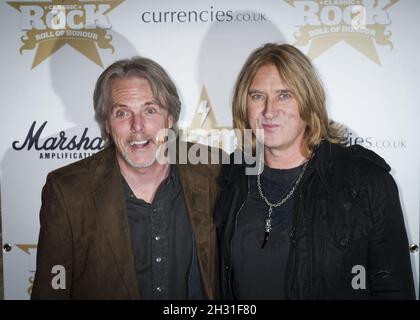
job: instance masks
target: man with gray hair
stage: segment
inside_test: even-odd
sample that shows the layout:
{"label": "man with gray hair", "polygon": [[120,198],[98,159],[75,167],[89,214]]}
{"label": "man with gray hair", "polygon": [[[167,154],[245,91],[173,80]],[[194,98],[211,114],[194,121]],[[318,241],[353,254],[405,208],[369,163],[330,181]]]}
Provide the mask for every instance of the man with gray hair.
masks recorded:
{"label": "man with gray hair", "polygon": [[37,268],[32,294],[32,299],[217,299],[217,245],[212,213],[218,192],[216,180],[220,165],[198,164],[177,164],[160,150],[167,150],[168,138],[164,131],[176,130],[181,106],[175,85],[160,65],[150,59],[137,57],[132,59],[117,61],[102,73],[97,81],[94,96],[95,115],[106,143],[105,149],[88,158],[51,172],[43,189],[40,217],[41,225],[37,255]]}

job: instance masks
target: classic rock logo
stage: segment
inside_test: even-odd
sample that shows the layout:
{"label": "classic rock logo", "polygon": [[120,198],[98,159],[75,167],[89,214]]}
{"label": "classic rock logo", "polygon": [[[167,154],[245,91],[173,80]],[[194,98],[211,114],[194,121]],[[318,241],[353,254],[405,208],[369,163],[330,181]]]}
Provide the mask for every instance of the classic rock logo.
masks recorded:
{"label": "classic rock logo", "polygon": [[357,50],[376,63],[380,65],[380,62],[374,42],[378,45],[387,45],[392,49],[393,45],[390,39],[392,32],[386,29],[391,25],[391,19],[387,10],[400,0],[304,0],[284,0],[290,5],[294,7],[297,12],[297,24],[299,31],[294,34],[296,41],[295,46],[305,46],[310,43],[308,56],[314,59],[339,42],[344,41]]}
{"label": "classic rock logo", "polygon": [[71,0],[51,0],[53,1],[21,2],[9,2],[7,3],[21,13],[21,30],[26,33],[21,38],[23,44],[20,49],[21,55],[24,50],[32,50],[37,48],[32,66],[34,68],[66,44],[71,46],[99,66],[103,67],[97,48],[114,50],[114,48],[111,43],[113,37],[106,31],[111,29],[111,25],[107,15],[110,11],[123,2],[123,0],[93,0],[89,1]]}

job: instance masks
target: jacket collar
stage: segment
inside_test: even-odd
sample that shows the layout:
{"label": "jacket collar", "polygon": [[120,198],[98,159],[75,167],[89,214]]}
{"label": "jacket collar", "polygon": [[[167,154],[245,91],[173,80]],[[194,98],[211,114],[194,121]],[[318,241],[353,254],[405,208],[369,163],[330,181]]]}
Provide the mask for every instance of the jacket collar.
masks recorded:
{"label": "jacket collar", "polygon": [[[215,185],[213,178],[209,173],[209,166],[200,164],[190,164],[187,159],[187,163],[183,164],[177,163],[177,165],[188,213],[196,243],[198,260],[205,297],[208,299],[213,299],[217,298],[217,294],[215,285],[218,281],[216,275],[218,271],[218,267],[214,263],[217,250],[216,241],[213,237],[215,233],[212,215],[212,209],[209,205],[212,203],[211,196],[216,194]],[[179,151],[188,152],[192,144],[187,142],[178,140],[177,151],[177,159],[179,159]]]}
{"label": "jacket collar", "polygon": [[329,187],[331,184],[333,164],[337,155],[337,147],[329,142],[324,140],[322,140],[319,145],[315,149],[312,158],[310,159],[310,163],[306,177],[307,179],[312,173],[317,174],[321,182],[329,193]]}

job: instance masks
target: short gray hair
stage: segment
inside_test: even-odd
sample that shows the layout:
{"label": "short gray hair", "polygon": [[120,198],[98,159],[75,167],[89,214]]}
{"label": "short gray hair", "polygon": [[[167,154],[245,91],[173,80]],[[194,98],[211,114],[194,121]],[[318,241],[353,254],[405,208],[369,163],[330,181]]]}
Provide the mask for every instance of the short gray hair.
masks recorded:
{"label": "short gray hair", "polygon": [[164,69],[157,63],[150,59],[142,57],[134,57],[130,59],[119,60],[109,66],[99,77],[96,83],[93,98],[95,114],[95,118],[99,125],[102,137],[107,145],[112,142],[106,130],[106,122],[110,111],[110,86],[113,79],[120,78],[125,78],[136,77],[144,79],[148,81],[152,91],[160,106],[166,109],[173,118],[174,121],[173,130],[178,131],[177,124],[179,117],[181,108],[181,104],[177,90],[175,85]]}

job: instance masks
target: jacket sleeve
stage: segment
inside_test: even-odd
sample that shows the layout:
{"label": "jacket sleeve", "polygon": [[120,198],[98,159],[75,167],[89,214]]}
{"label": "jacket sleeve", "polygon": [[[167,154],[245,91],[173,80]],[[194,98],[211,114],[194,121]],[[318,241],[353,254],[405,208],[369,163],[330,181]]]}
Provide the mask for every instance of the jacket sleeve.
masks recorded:
{"label": "jacket sleeve", "polygon": [[37,251],[37,260],[35,278],[31,296],[31,299],[70,299],[72,276],[72,235],[65,203],[61,192],[58,186],[50,174],[42,192],[42,204],[40,214],[40,230]]}
{"label": "jacket sleeve", "polygon": [[370,181],[369,193],[370,207],[373,225],[373,229],[369,238],[368,267],[368,274],[370,283],[371,291],[374,297],[380,299],[415,299],[415,295],[412,270],[410,261],[408,240],[398,193],[398,189],[394,180],[390,174],[378,168],[375,175],[375,178]]}

